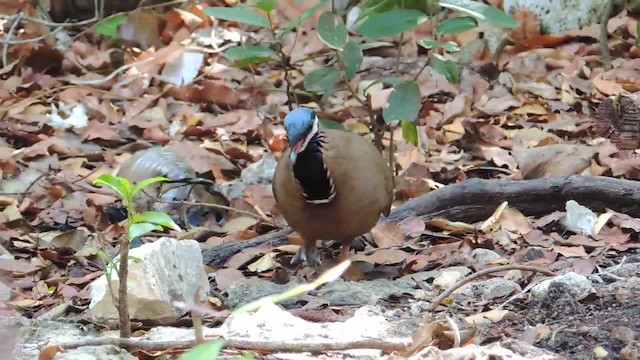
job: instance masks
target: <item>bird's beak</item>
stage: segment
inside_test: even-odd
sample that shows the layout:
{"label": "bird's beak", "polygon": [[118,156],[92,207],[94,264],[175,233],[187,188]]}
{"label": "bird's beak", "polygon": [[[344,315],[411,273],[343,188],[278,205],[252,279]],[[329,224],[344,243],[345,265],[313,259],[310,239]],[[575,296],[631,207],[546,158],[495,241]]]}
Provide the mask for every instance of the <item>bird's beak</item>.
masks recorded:
{"label": "bird's beak", "polygon": [[291,149],[290,154],[290,159],[292,163],[295,163],[298,154],[302,149],[302,148],[304,145],[305,139],[303,139],[295,143]]}

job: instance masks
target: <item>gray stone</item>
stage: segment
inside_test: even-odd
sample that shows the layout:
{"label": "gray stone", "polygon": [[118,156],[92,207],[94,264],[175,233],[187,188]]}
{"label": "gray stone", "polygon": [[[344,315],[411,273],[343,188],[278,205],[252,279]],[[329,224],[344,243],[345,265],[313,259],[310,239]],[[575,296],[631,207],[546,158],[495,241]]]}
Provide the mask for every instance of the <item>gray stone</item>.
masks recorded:
{"label": "gray stone", "polygon": [[614,275],[625,278],[637,277],[640,276],[640,261],[635,263],[627,263],[620,265],[613,266],[605,270]]}
{"label": "gray stone", "polygon": [[[415,283],[409,279],[388,280],[383,278],[370,281],[355,282],[343,281],[336,281],[328,283],[316,291],[316,296],[320,299],[339,304],[373,304],[380,299],[384,299],[394,294],[407,294],[412,296],[416,294]],[[227,289],[229,307],[234,308],[266,296],[286,291],[296,286],[296,284],[279,285],[267,280],[263,280],[256,278],[245,278],[237,281]],[[281,304],[286,306],[293,304],[305,295],[284,300]]]}
{"label": "gray stone", "polygon": [[[245,304],[263,297],[283,292],[288,290],[296,286],[296,284],[290,284],[282,285],[274,283],[270,281],[257,278],[244,278],[234,282],[227,290],[228,302],[231,309]],[[299,297],[295,297],[284,300],[281,304],[286,305],[291,305],[301,298]]]}
{"label": "gray stone", "polygon": [[598,21],[606,0],[503,0],[503,7],[506,12],[512,14],[519,8],[524,8],[532,12],[540,24],[542,31],[549,34],[563,34],[572,29],[579,29],[597,23]]}
{"label": "gray stone", "polygon": [[565,284],[569,287],[576,297],[577,300],[580,300],[595,292],[595,290],[592,286],[590,281],[585,276],[577,274],[573,272],[570,272],[563,275],[557,276],[553,278],[545,280],[531,289],[531,296],[535,298],[540,298],[547,295],[550,285],[557,282]]}
{"label": "gray stone", "polygon": [[14,350],[17,350],[17,345],[23,342],[24,337],[25,337],[30,324],[30,320],[20,315],[16,314],[12,315],[6,315],[0,316],[0,340],[0,354],[13,354],[14,357],[18,358],[18,351],[14,352]]}
{"label": "gray stone", "polygon": [[135,360],[138,359],[127,352],[128,351],[112,345],[105,345],[103,346],[86,346],[59,353],[54,358],[54,360]]}
{"label": "gray stone", "polygon": [[469,268],[461,266],[451,266],[453,267],[444,268],[433,270],[428,271],[418,272],[414,274],[409,274],[402,277],[401,279],[408,279],[417,282],[428,281],[434,279],[438,277],[445,271],[452,271],[459,272],[462,276],[466,276],[472,272]]}
{"label": "gray stone", "polygon": [[[13,354],[15,360],[30,360],[37,359],[41,348],[52,343],[59,343],[79,340],[85,338],[99,335],[98,332],[89,328],[81,329],[76,324],[60,321],[41,321],[32,325],[27,319],[26,324],[30,327],[25,327],[23,331],[31,330],[27,337],[20,337]],[[24,320],[21,324],[24,325]]]}
{"label": "gray stone", "polygon": [[476,298],[480,297],[484,300],[488,300],[492,299],[505,297],[513,294],[522,291],[521,287],[515,282],[501,278],[492,278],[487,280],[475,282],[472,282],[466,285],[454,292],[467,297],[472,297]]}
{"label": "gray stone", "polygon": [[415,282],[403,279],[392,280],[384,279],[377,279],[370,281],[355,282],[345,281],[337,281],[329,283],[318,290],[318,296],[332,303],[345,304],[374,304],[380,299],[385,299],[392,295],[396,295],[407,294],[412,296],[416,293]]}
{"label": "gray stone", "polygon": [[497,253],[491,250],[487,249],[479,248],[477,248],[472,251],[471,255],[478,263],[483,264],[483,265],[492,260],[501,258],[501,256]]}
{"label": "gray stone", "polygon": [[[192,303],[198,287],[201,302],[206,299],[206,294],[209,289],[209,284],[202,265],[203,261],[200,248],[197,242],[193,240],[180,240],[164,237],[152,243],[145,244],[130,251],[130,256],[139,260],[129,262],[128,285],[128,303],[130,316],[135,319],[146,320],[162,320],[169,321],[177,319],[184,314],[187,310],[173,306],[176,301]],[[109,292],[106,276],[102,275],[91,284],[91,302],[89,306],[98,321],[118,318],[117,310],[112,303],[112,298]],[[111,282],[117,295],[119,280],[115,270],[111,275]]]}

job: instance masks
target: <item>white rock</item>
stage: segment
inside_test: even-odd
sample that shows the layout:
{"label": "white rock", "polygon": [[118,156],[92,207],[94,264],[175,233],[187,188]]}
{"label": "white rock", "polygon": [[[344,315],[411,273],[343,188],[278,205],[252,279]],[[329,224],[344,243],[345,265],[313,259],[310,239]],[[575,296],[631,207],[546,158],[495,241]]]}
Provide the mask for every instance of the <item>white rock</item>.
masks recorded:
{"label": "white rock", "polygon": [[549,279],[543,281],[531,289],[531,296],[535,298],[545,297],[548,292],[550,285],[557,282],[566,284],[574,293],[577,300],[583,299],[595,291],[591,284],[590,280],[584,276],[570,271],[569,273]]}
{"label": "white rock", "polygon": [[598,21],[606,0],[504,0],[503,5],[505,12],[513,14],[516,9],[521,8],[527,9],[533,13],[539,22],[544,33],[555,34],[561,34],[573,29],[580,29],[598,22]]}
{"label": "white rock", "polygon": [[393,324],[386,320],[384,316],[379,314],[371,306],[364,306],[357,310],[352,317],[343,322],[336,322],[320,323],[310,322],[295,316],[272,303],[267,303],[253,313],[239,313],[230,315],[219,329],[223,337],[227,339],[234,338],[242,338],[261,339],[267,342],[285,341],[290,342],[308,342],[313,343],[329,341],[330,342],[355,341],[367,339],[390,339],[410,343],[410,337],[397,337],[397,332]]}
{"label": "white rock", "polygon": [[444,270],[438,277],[433,280],[433,285],[443,289],[448,289],[464,277],[464,275],[457,271],[448,271]]}
{"label": "white rock", "polygon": [[566,216],[562,222],[567,229],[577,234],[581,234],[591,236],[593,233],[594,226],[598,219],[598,215],[590,209],[580,204],[573,200],[566,201]]}
{"label": "white rock", "polygon": [[[200,300],[206,299],[206,293],[210,287],[203,266],[203,260],[198,243],[193,240],[177,240],[170,238],[164,237],[154,242],[143,245],[130,251],[130,256],[139,260],[129,262],[128,285],[128,301],[130,317],[135,319],[174,320],[183,315],[186,311],[173,306],[174,301],[193,303],[195,291],[200,287]],[[106,276],[102,275],[91,284],[91,300],[90,307],[96,320],[118,319],[117,311],[111,300]],[[112,281],[116,297],[119,283],[116,271],[112,271]]]}

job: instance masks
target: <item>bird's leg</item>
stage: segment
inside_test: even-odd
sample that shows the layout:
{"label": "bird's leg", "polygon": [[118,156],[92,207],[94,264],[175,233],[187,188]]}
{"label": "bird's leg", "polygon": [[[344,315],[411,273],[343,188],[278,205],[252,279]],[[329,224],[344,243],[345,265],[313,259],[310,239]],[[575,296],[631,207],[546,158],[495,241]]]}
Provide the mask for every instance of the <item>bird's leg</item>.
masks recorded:
{"label": "bird's leg", "polygon": [[304,245],[300,247],[294,256],[291,260],[291,263],[294,264],[298,263],[302,261],[306,262],[310,266],[317,269],[321,267],[321,263],[317,257],[316,244],[315,240],[310,241],[306,239],[304,241]]}
{"label": "bird's leg", "polygon": [[338,262],[340,263],[348,259],[349,259],[349,255],[351,247],[351,241],[347,241],[349,242],[343,242],[340,249],[340,254],[338,258]]}

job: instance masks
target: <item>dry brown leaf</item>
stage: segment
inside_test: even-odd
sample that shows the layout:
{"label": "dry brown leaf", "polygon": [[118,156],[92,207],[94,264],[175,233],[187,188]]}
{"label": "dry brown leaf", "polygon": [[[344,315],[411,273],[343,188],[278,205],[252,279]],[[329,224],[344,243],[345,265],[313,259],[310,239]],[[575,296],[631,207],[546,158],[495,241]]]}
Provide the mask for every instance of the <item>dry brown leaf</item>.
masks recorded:
{"label": "dry brown leaf", "polygon": [[499,205],[491,216],[486,220],[482,223],[479,229],[483,232],[488,233],[499,224],[499,220],[502,213],[508,206],[508,202],[505,201]]}
{"label": "dry brown leaf", "polygon": [[583,145],[561,144],[552,145],[526,149],[518,149],[513,151],[513,155],[518,164],[524,178],[531,179],[546,177],[574,175],[579,174],[590,166],[591,159],[595,153],[594,149],[589,146]]}
{"label": "dry brown leaf", "polygon": [[439,229],[451,234],[455,233],[457,234],[462,233],[475,232],[475,226],[462,222],[455,222],[442,218],[433,218],[425,221],[425,225],[431,227]]}
{"label": "dry brown leaf", "polygon": [[585,258],[588,256],[583,246],[562,246],[556,245],[552,247],[553,251],[557,252],[557,253],[567,257],[578,257]]}
{"label": "dry brown leaf", "polygon": [[517,164],[514,158],[510,154],[507,150],[497,147],[482,147],[482,152],[485,159],[493,161],[497,166],[501,167],[506,165],[508,169],[513,170],[517,169]]}
{"label": "dry brown leaf", "polygon": [[357,254],[351,257],[351,261],[362,261],[374,264],[396,264],[402,262],[406,259],[407,255],[404,251],[395,249],[379,249],[368,255],[361,254]]}
{"label": "dry brown leaf", "polygon": [[426,226],[424,220],[414,216],[409,216],[401,221],[398,226],[403,233],[407,236],[413,237],[419,235],[425,230]]}
{"label": "dry brown leaf", "polygon": [[527,218],[518,210],[514,208],[508,207],[502,211],[499,218],[499,222],[502,227],[507,230],[521,235],[524,235],[528,233],[533,230],[533,229]]}
{"label": "dry brown leaf", "polygon": [[538,324],[533,327],[526,327],[520,337],[520,339],[524,341],[530,345],[533,345],[538,342],[545,338],[545,337],[551,333],[551,329],[548,325]]}
{"label": "dry brown leaf", "polygon": [[478,108],[483,112],[492,115],[497,115],[502,113],[513,107],[519,107],[523,105],[523,103],[512,95],[496,98],[491,98]]}
{"label": "dry brown leaf", "polygon": [[248,262],[255,258],[255,257],[260,256],[270,251],[269,247],[263,246],[255,247],[244,249],[229,258],[226,262],[225,267],[237,269],[243,266]]}
{"label": "dry brown leaf", "polygon": [[487,311],[465,317],[464,319],[467,324],[477,326],[487,325],[494,324],[498,323],[504,320],[512,320],[516,318],[516,314],[510,311],[506,310],[496,309],[491,310]]}
{"label": "dry brown leaf", "polygon": [[236,281],[245,278],[241,272],[235,268],[225,268],[216,270],[215,279],[218,289],[224,292]]}
{"label": "dry brown leaf", "polygon": [[404,233],[397,225],[390,223],[384,223],[378,224],[371,230],[373,240],[379,248],[387,248],[402,245],[405,241]]}

